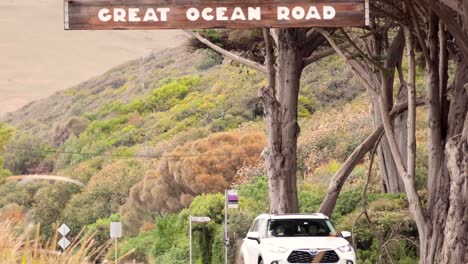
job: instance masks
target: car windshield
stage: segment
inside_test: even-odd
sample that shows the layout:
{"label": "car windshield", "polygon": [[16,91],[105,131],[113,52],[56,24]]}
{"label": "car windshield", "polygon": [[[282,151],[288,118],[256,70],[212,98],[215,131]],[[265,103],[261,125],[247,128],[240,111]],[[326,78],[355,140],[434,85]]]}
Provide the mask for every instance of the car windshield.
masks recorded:
{"label": "car windshield", "polygon": [[297,237],[336,236],[336,232],[333,226],[329,220],[323,219],[273,219],[269,220],[268,227],[268,237]]}

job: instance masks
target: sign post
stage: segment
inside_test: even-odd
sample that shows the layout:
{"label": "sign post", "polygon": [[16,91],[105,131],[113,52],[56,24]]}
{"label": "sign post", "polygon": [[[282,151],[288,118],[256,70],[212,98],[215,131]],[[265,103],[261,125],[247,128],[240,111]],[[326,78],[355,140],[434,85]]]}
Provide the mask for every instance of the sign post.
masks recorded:
{"label": "sign post", "polygon": [[211,218],[209,217],[203,216],[201,217],[197,216],[193,216],[189,215],[189,263],[192,264],[192,226],[192,222],[203,223],[207,223],[211,221]]}
{"label": "sign post", "polygon": [[224,238],[225,258],[225,264],[229,263],[228,262],[229,238],[228,235],[228,209],[231,208],[237,209],[238,207],[238,200],[239,202],[238,195],[238,191],[236,190],[225,190],[225,199],[224,230]]}
{"label": "sign post", "polygon": [[124,0],[64,0],[64,26],[66,30],[102,30],[125,29],[190,29],[213,28],[261,28],[314,27],[335,27],[364,26],[368,24],[368,0],[296,0],[280,1],[260,0],[256,1],[240,0],[235,1],[227,0],[136,0],[129,1]]}
{"label": "sign post", "polygon": [[189,219],[189,264],[192,264],[192,217],[190,214]]}
{"label": "sign post", "polygon": [[118,262],[118,238],[121,238],[122,236],[122,226],[121,222],[111,222],[110,225],[110,237],[115,239],[114,240],[115,251],[114,254],[115,260],[115,264],[119,263]]}

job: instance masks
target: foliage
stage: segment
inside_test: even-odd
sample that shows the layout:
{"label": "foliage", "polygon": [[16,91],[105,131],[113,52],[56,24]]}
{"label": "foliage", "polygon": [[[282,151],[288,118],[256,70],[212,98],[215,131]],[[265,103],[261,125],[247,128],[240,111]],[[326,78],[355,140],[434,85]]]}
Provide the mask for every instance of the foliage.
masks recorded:
{"label": "foliage", "polygon": [[144,172],[144,167],[141,162],[133,160],[121,160],[103,167],[103,169],[91,178],[86,188],[81,192],[76,194],[71,198],[62,214],[63,220],[69,225],[72,230],[80,230],[85,226],[93,223],[99,219],[108,217],[112,214],[118,212],[120,206],[126,202],[130,189],[137,182],[142,179]]}
{"label": "foliage", "polygon": [[304,183],[300,188],[298,195],[300,207],[300,212],[303,213],[313,213],[317,212],[320,205],[325,195],[324,189],[320,187],[318,186],[320,185],[315,185],[308,183]]}
{"label": "foliage", "polygon": [[44,187],[38,190],[34,196],[34,202],[31,208],[32,218],[37,223],[41,223],[42,233],[48,237],[51,237],[55,232],[54,228],[61,218],[61,213],[66,206],[72,195],[79,191],[79,187],[73,184],[59,183],[58,184],[50,185]]}
{"label": "foliage", "polygon": [[303,175],[306,180],[312,180],[327,185],[331,176],[338,170],[340,166],[352,152],[371,132],[371,117],[366,108],[367,101],[360,98],[342,107],[342,109],[325,109],[315,112],[313,116],[309,119],[302,121],[301,130],[301,134],[298,140],[298,171]]}
{"label": "foliage", "polygon": [[14,182],[9,182],[0,186],[0,207],[10,204],[14,203],[27,208],[31,208],[35,202],[34,197],[38,190],[48,185],[47,183],[41,182],[18,183]]}
{"label": "foliage", "polygon": [[5,167],[9,169],[14,175],[37,174],[47,174],[53,167],[52,161],[46,161],[46,159],[49,155],[46,151],[51,151],[52,149],[38,137],[30,134],[21,134],[12,142],[15,148],[11,148],[5,156]]}
{"label": "foliage", "polygon": [[151,254],[156,257],[161,256],[175,246],[178,246],[179,239],[183,236],[187,239],[187,232],[180,232],[183,230],[188,230],[188,215],[186,220],[181,218],[176,215],[170,215],[170,216],[158,218],[156,221],[156,229],[155,238],[157,238],[153,243],[151,247]]}
{"label": "foliage", "polygon": [[217,194],[202,194],[196,197],[191,204],[189,209],[191,215],[197,216],[197,215],[210,217],[212,219],[213,223],[220,224],[224,221],[224,195],[219,193]]}
{"label": "foliage", "polygon": [[314,112],[318,110],[317,102],[315,102],[313,103],[310,99],[306,97],[301,95],[298,99],[298,116],[303,118],[306,117],[310,117]]}
{"label": "foliage", "polygon": [[195,68],[199,70],[206,70],[211,68],[222,63],[223,59],[219,54],[214,51],[210,49],[201,50],[202,56],[197,63],[196,62]]}
{"label": "foliage", "polygon": [[[403,260],[410,264],[414,258],[416,250],[414,242],[417,238],[417,230],[415,224],[410,215],[405,195],[399,195],[377,194],[369,197],[368,211],[372,224],[368,223],[364,216],[358,221],[354,233],[358,250],[358,261],[361,263],[375,263],[384,261],[401,263]],[[339,230],[351,230],[356,219],[360,212],[358,209],[341,219],[338,223]]]}
{"label": "foliage", "polygon": [[[263,108],[255,94],[258,89],[266,85],[263,74],[233,64],[214,67],[222,62],[218,54],[207,50],[188,54],[179,50],[152,56],[111,70],[103,76],[89,81],[49,99],[43,104],[33,104],[27,113],[17,117],[21,132],[30,131],[34,136],[25,141],[25,145],[40,142],[40,148],[51,149],[46,145],[52,142],[65,154],[49,156],[58,159],[54,172],[72,177],[86,183],[87,187],[79,191],[68,185],[36,183],[9,183],[0,187],[0,204],[5,215],[22,218],[21,211],[44,225],[46,235],[51,234],[51,225],[60,220],[67,222],[75,233],[86,225],[91,232],[96,231],[97,244],[104,244],[108,235],[108,223],[119,218],[117,211],[121,213],[126,238],[119,253],[142,262],[171,263],[188,263],[188,214],[208,215],[215,220],[208,225],[194,224],[195,258],[198,264],[222,263],[222,196],[218,194],[235,183],[240,193],[240,209],[229,211],[231,252],[235,252],[235,242],[244,237],[253,218],[268,210],[268,180],[259,155],[266,145],[262,122]],[[300,211],[306,213],[316,212],[324,196],[330,178],[354,149],[371,132],[372,124],[367,101],[361,96],[363,87],[356,84],[346,66],[331,56],[306,68],[303,75],[299,100],[299,112],[301,127],[298,155]],[[371,216],[375,221],[377,237],[362,220],[357,225],[359,260],[363,263],[376,263],[384,241],[397,229],[399,243],[389,245],[388,250],[398,263],[411,263],[413,247],[402,235],[414,237],[414,229],[408,221],[408,212],[403,198],[370,193],[368,199]],[[361,187],[368,163],[366,159],[354,171],[339,198],[332,218],[343,228],[348,230],[359,212]],[[229,49],[251,48],[255,51],[262,39],[261,30],[208,30],[201,33],[210,39]],[[41,152],[14,152],[10,161],[18,171],[29,171],[43,160],[50,160]],[[152,156],[164,155],[169,157],[154,161],[119,160],[76,153],[143,155]],[[417,176],[418,186],[422,188],[427,164],[427,149],[418,144]],[[424,141],[426,120],[418,121],[418,141]],[[54,138],[46,144],[34,138],[48,138],[51,134]],[[0,153],[4,135],[0,123]],[[245,153],[252,155],[225,155],[225,153]],[[259,57],[256,52],[244,56]],[[400,244],[406,252],[398,252]],[[246,129],[251,123],[254,129]]]}
{"label": "foliage", "polygon": [[150,245],[152,245],[157,238],[157,234],[156,229],[154,229],[147,231],[143,231],[138,234],[138,236],[126,239],[119,249],[119,255],[127,254],[127,258],[130,259],[143,262],[147,260],[150,255],[150,251],[151,249]]}
{"label": "foliage", "polygon": [[313,109],[317,110],[332,106],[337,107],[341,106],[356,99],[364,92],[364,88],[355,80],[349,67],[340,62],[340,58],[337,56],[330,56],[319,61],[304,69],[301,81],[301,95],[309,99],[313,104]]}
{"label": "foliage", "polygon": [[119,129],[120,125],[124,124],[128,121],[128,117],[124,116],[114,118],[107,120],[97,121],[93,121],[83,133],[79,137],[71,136],[63,148],[64,155],[60,156],[59,160],[57,163],[56,169],[60,169],[70,165],[74,165],[89,158],[84,154],[76,154],[79,153],[90,153],[99,154],[111,148],[117,141],[115,137],[112,137],[112,133],[119,133]]}
{"label": "foliage", "polygon": [[260,204],[263,205],[263,208],[268,208],[269,199],[268,196],[268,179],[269,178],[265,177],[258,176],[253,178],[251,183],[242,185],[243,186],[239,186],[239,196],[242,198],[250,198]]}
{"label": "foliage", "polygon": [[69,137],[73,135],[73,136],[77,137],[86,129],[90,122],[85,118],[77,116],[73,116],[63,124],[60,124],[55,127],[53,141],[54,145],[59,146],[63,144]]}
{"label": "foliage", "polygon": [[168,110],[177,104],[187,96],[194,85],[195,85],[201,80],[196,77],[185,77],[175,81],[171,82],[158,88],[154,90],[152,94],[148,99],[149,108],[154,112],[162,112]]}
{"label": "foliage", "polygon": [[4,177],[10,174],[9,170],[4,169],[4,158],[2,157],[3,151],[4,153],[4,148],[8,142],[12,137],[14,133],[14,132],[13,128],[1,122],[0,123],[0,184],[2,184],[4,180]]}
{"label": "foliage", "polygon": [[[265,140],[262,133],[250,133],[226,132],[214,134],[206,138],[189,143],[177,148],[172,152],[166,155],[172,158],[166,158],[160,161],[156,170],[148,170],[143,180],[132,188],[129,199],[126,204],[121,210],[123,221],[130,224],[126,224],[136,232],[135,228],[140,228],[148,217],[137,219],[128,217],[136,210],[145,210],[156,213],[169,212],[175,213],[190,204],[195,195],[206,193],[212,193],[223,192],[233,181],[239,169],[245,164],[257,164],[259,160],[259,154],[265,146]],[[160,200],[159,197],[166,197]]]}
{"label": "foliage", "polygon": [[103,245],[107,243],[109,241],[110,237],[110,223],[113,222],[119,222],[121,217],[117,214],[112,214],[112,215],[106,218],[102,218],[97,220],[96,222],[86,226],[85,229],[88,235],[92,235],[96,243],[94,244],[99,245]]}

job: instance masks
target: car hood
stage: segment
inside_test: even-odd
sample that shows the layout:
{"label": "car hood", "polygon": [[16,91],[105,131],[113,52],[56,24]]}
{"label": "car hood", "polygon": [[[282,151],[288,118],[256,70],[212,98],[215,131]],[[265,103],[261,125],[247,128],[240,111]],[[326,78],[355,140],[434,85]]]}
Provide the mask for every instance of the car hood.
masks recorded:
{"label": "car hood", "polygon": [[266,246],[270,245],[277,246],[285,248],[292,250],[303,249],[334,249],[339,247],[344,246],[349,244],[349,242],[343,238],[339,237],[275,237],[273,238],[268,238],[262,239],[261,243]]}

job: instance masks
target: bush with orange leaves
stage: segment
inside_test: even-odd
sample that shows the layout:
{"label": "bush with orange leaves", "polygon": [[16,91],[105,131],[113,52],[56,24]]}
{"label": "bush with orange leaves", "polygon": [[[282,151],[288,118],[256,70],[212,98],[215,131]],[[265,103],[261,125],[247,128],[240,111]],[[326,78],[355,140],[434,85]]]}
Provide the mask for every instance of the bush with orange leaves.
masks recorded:
{"label": "bush with orange leaves", "polygon": [[126,203],[120,210],[126,228],[136,233],[146,222],[153,222],[156,215],[167,213],[176,212],[189,205],[195,196],[204,193],[215,193],[222,192],[232,184],[239,169],[246,165],[258,164],[260,160],[260,154],[266,145],[266,139],[263,133],[257,132],[244,133],[236,132],[226,132],[214,134],[204,139],[198,140],[177,148],[160,161],[158,167],[154,170],[147,171],[144,179],[133,187]]}

